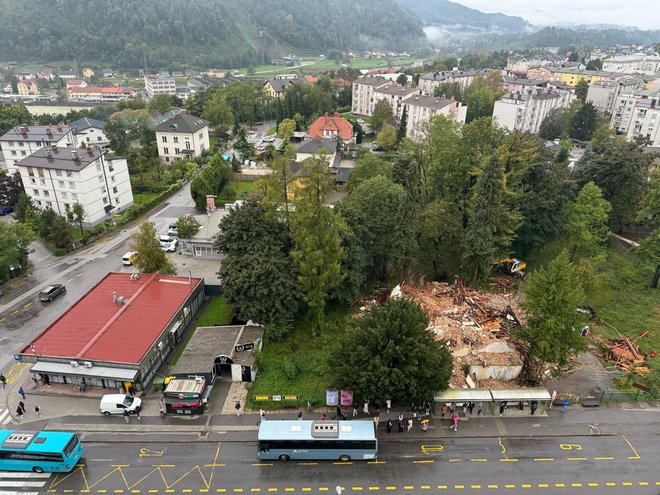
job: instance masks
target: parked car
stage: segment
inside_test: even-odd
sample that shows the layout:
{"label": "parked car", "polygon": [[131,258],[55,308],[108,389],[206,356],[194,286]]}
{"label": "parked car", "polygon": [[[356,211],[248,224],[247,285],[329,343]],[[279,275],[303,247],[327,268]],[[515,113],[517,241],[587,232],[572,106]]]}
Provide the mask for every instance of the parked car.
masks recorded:
{"label": "parked car", "polygon": [[359,118],[357,120],[358,125],[359,124],[363,124],[366,122],[363,119]]}
{"label": "parked car", "polygon": [[374,141],[372,144],[372,151],[376,151],[376,152],[380,151],[384,151],[384,148],[378,144],[378,143]]}
{"label": "parked car", "polygon": [[168,244],[175,240],[173,237],[168,234],[169,235],[159,235],[158,238],[162,245],[164,243]]}
{"label": "parked car", "polygon": [[173,237],[178,237],[178,228],[177,223],[173,223],[175,224],[170,224],[168,228],[168,236]]}
{"label": "parked car", "polygon": [[128,410],[129,414],[134,414],[136,407],[141,406],[141,399],[125,394],[107,394],[102,397],[100,404],[100,409],[101,413],[107,416],[114,414],[123,414],[124,410]]}
{"label": "parked car", "polygon": [[4,216],[9,214],[14,211],[13,207],[0,207],[0,216]]}
{"label": "parked car", "polygon": [[135,258],[136,252],[130,251],[126,253],[125,253],[122,258],[122,264],[126,266],[132,266],[135,260]]}
{"label": "parked car", "polygon": [[173,241],[169,243],[161,242],[161,250],[167,252],[175,252],[177,248],[178,242],[175,238]]}
{"label": "parked car", "polygon": [[275,136],[265,136],[262,141],[268,143],[273,143],[275,140]]}
{"label": "parked car", "polygon": [[40,301],[45,302],[49,302],[57,296],[66,292],[66,287],[62,284],[55,284],[45,288],[39,293],[39,297]]}

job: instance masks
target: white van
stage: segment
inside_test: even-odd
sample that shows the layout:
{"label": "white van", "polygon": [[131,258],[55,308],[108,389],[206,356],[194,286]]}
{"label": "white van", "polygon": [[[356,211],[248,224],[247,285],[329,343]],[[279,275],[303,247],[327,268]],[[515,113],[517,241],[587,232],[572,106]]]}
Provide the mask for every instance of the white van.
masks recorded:
{"label": "white van", "polygon": [[103,396],[101,400],[100,407],[101,413],[108,416],[112,414],[123,414],[124,410],[128,410],[130,414],[134,414],[135,408],[141,405],[141,399],[125,394],[109,394]]}
{"label": "white van", "polygon": [[130,252],[125,253],[122,258],[122,264],[126,266],[132,266],[135,259],[136,252],[128,251]]}

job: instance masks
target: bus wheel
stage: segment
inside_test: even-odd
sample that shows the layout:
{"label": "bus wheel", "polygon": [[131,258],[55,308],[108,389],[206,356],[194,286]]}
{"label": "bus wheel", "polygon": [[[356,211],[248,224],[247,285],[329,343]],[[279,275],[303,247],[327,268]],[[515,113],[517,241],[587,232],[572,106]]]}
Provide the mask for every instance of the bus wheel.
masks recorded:
{"label": "bus wheel", "polygon": [[350,455],[344,454],[340,456],[339,459],[342,462],[349,462],[351,459]]}
{"label": "bus wheel", "polygon": [[281,454],[279,457],[279,460],[286,462],[290,460],[290,458],[289,456],[285,454]]}
{"label": "bus wheel", "polygon": [[32,468],[32,471],[36,473],[42,473],[45,471],[40,467],[36,466]]}

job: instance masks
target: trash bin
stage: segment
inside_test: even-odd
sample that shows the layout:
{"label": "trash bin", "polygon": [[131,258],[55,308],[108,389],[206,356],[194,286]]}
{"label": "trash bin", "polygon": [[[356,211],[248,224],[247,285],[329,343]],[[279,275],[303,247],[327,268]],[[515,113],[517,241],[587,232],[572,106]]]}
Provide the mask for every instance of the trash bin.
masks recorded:
{"label": "trash bin", "polygon": [[157,391],[163,391],[164,389],[164,377],[158,376],[156,377],[155,377],[153,382],[154,388]]}

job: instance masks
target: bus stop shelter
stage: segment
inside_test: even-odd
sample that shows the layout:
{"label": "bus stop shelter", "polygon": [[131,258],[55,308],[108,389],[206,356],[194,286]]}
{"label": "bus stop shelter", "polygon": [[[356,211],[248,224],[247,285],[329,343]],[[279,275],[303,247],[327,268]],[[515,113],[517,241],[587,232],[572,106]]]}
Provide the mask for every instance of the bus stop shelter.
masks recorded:
{"label": "bus stop shelter", "polygon": [[534,402],[537,408],[535,414],[544,414],[546,409],[551,403],[551,395],[546,388],[537,388],[497,389],[449,389],[435,394],[434,398],[436,415],[444,403],[449,407],[453,404],[460,414],[466,412],[467,406],[470,402],[477,404],[481,403],[483,409],[482,416],[490,416],[499,415],[500,405],[505,404],[505,415],[514,416],[530,415],[532,402]]}

